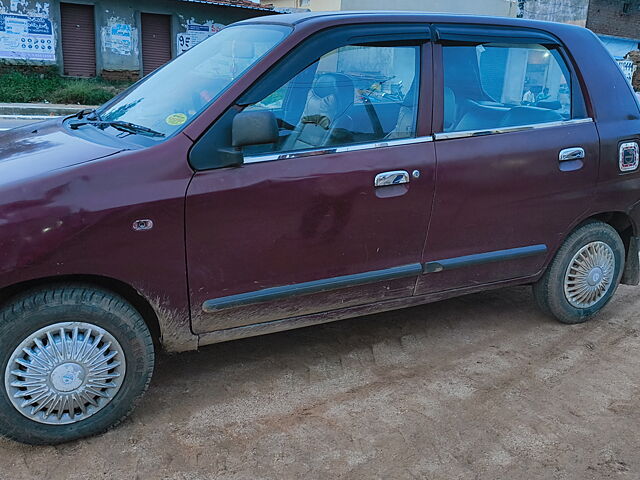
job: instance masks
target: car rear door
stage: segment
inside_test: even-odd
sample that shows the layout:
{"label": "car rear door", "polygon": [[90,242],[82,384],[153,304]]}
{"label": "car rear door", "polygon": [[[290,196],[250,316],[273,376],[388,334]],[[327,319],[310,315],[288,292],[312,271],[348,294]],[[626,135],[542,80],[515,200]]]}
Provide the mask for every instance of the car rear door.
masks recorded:
{"label": "car rear door", "polygon": [[597,180],[599,157],[599,143],[597,130],[587,111],[578,76],[559,42],[548,34],[535,31],[451,25],[438,25],[440,41],[436,48],[436,57],[444,74],[436,80],[435,110],[436,118],[437,189],[432,220],[423,258],[426,274],[420,280],[416,292],[423,293],[475,286],[532,276],[541,270],[567,233],[590,207]]}
{"label": "car rear door", "polygon": [[[197,170],[188,190],[186,205],[186,244],[193,331],[201,333],[267,322],[411,295],[422,269],[420,263],[434,193],[435,153],[431,136],[431,48],[428,42],[428,26],[388,26],[380,43],[372,27],[354,27],[304,44],[274,69],[274,77],[261,80],[261,94],[248,93],[212,126],[191,152],[191,163]],[[212,168],[207,163],[230,132],[233,117],[241,110],[270,110],[278,119],[281,139],[276,143],[245,148],[245,164],[238,168]]]}

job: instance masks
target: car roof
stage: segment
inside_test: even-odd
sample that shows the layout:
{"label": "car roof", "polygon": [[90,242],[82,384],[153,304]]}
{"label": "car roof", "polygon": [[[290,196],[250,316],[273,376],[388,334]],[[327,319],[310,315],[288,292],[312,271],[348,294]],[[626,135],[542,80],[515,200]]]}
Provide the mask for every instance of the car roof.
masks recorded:
{"label": "car roof", "polygon": [[534,28],[551,32],[558,32],[578,29],[583,30],[583,28],[574,25],[515,18],[489,16],[435,13],[431,12],[401,11],[335,11],[331,12],[309,12],[273,15],[260,17],[244,20],[238,23],[275,23],[293,26],[309,22],[316,24],[323,23],[334,25],[338,23],[345,23],[369,21],[379,23],[391,22],[396,23],[451,23],[517,27]]}

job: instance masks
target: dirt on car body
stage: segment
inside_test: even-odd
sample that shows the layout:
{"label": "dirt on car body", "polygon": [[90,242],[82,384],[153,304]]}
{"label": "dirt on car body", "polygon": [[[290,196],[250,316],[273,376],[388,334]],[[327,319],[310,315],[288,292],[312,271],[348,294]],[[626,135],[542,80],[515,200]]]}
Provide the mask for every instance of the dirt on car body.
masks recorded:
{"label": "dirt on car body", "polygon": [[640,414],[639,298],[631,287],[622,286],[612,305],[592,322],[571,327],[561,325],[539,313],[532,305],[530,289],[523,287],[478,294],[420,307],[203,348],[200,352],[161,358],[149,394],[125,425],[102,436],[55,447],[30,447],[0,439],[0,478],[134,479],[361,478],[479,479],[492,478],[569,479],[638,478],[640,467],[638,458]]}

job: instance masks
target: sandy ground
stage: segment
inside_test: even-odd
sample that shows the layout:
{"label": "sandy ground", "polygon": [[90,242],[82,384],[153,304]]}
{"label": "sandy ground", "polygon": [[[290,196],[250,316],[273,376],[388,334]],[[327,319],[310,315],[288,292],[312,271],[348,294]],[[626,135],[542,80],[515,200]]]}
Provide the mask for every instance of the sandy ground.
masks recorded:
{"label": "sandy ground", "polygon": [[161,357],[150,392],[133,416],[120,427],[103,436],[56,447],[27,447],[0,439],[0,478],[5,479],[144,479],[153,478],[182,479],[362,479],[640,479],[640,337],[640,290],[622,286],[613,302],[598,319],[580,326],[565,326],[543,316],[534,308],[528,287],[479,294],[420,307],[208,347],[197,353]]}

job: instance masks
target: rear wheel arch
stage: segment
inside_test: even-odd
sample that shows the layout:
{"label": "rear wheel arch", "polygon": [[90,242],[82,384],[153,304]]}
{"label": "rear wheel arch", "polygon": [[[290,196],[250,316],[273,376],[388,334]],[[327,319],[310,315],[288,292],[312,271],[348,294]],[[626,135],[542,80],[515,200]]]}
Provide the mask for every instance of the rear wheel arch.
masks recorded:
{"label": "rear wheel arch", "polygon": [[633,269],[638,270],[638,263],[635,258],[631,258],[630,249],[635,243],[633,239],[640,235],[640,228],[629,214],[623,211],[607,211],[593,214],[576,222],[571,226],[563,237],[562,240],[547,258],[547,262],[544,267],[538,274],[539,279],[549,267],[554,257],[569,236],[584,225],[591,222],[601,222],[613,227],[621,238],[624,245],[626,262],[622,282],[623,284],[636,285],[640,284],[640,272]]}
{"label": "rear wheel arch", "polygon": [[640,261],[638,257],[638,244],[637,240],[638,234],[638,229],[632,217],[624,212],[616,211],[618,212],[606,212],[591,216],[575,228],[576,229],[590,221],[598,221],[606,224],[612,227],[618,234],[622,240],[625,251],[625,264],[621,281],[622,284],[631,285],[636,285],[640,284]]}
{"label": "rear wheel arch", "polygon": [[631,237],[637,236],[637,228],[632,218],[627,213],[618,211],[619,212],[606,212],[594,215],[582,222],[576,228],[589,221],[599,221],[608,224],[616,230],[624,243],[626,252],[628,253]]}
{"label": "rear wheel arch", "polygon": [[582,222],[568,234],[541,277],[533,285],[533,291],[536,302],[543,312],[553,316],[563,323],[581,323],[596,315],[611,299],[622,279],[626,266],[626,253],[624,243],[617,229],[611,224],[596,218],[589,218]]}

